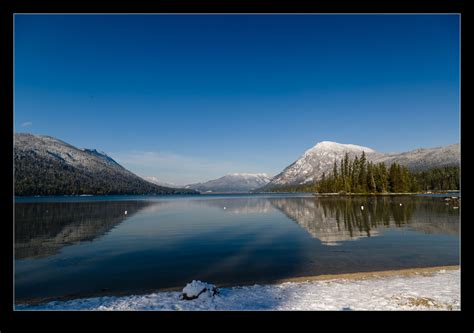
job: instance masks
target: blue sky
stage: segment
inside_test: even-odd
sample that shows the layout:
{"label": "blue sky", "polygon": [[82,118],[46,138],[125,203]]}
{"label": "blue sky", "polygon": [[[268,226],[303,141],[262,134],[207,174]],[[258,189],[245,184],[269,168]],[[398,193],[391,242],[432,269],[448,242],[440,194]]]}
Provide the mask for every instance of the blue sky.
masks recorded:
{"label": "blue sky", "polygon": [[383,152],[404,151],[422,147],[432,147],[459,142],[460,129],[459,98],[459,17],[455,15],[15,15],[14,60],[14,131],[54,136],[78,147],[95,148],[104,151],[135,173],[180,185],[219,177],[230,172],[266,172],[274,176],[317,142],[326,140],[367,146]]}

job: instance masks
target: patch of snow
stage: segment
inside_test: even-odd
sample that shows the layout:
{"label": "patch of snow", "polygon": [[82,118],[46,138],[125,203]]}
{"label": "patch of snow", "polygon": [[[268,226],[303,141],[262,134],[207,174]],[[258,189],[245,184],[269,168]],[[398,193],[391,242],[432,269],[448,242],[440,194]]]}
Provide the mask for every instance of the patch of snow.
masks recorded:
{"label": "patch of snow", "polygon": [[182,299],[191,300],[202,296],[211,297],[217,293],[217,289],[215,285],[209,284],[198,280],[194,280],[190,283],[189,283],[183,288],[181,297]]}
{"label": "patch of snow", "polygon": [[[67,301],[57,301],[33,306],[17,305],[15,310],[175,310],[359,310],[460,310],[460,270],[442,270],[431,274],[420,274],[409,276],[376,277],[358,280],[336,279],[323,281],[303,282],[290,282],[274,285],[258,285],[227,288],[221,288],[218,294],[212,297],[199,297],[193,300],[181,300],[181,292],[161,292],[144,295],[140,295],[117,297],[100,297]],[[194,281],[183,289],[196,296],[202,286],[210,284]]]}
{"label": "patch of snow", "polygon": [[357,151],[361,152],[364,151],[367,153],[373,153],[376,151],[372,149],[367,147],[351,144],[343,144],[335,142],[329,141],[323,141],[318,143],[313,147],[306,152],[309,152],[313,150],[322,150],[331,152],[338,151]]}
{"label": "patch of snow", "polygon": [[227,175],[230,176],[236,176],[240,177],[255,178],[263,177],[265,178],[269,178],[269,175],[265,173],[258,173],[254,174],[250,173],[231,173]]}

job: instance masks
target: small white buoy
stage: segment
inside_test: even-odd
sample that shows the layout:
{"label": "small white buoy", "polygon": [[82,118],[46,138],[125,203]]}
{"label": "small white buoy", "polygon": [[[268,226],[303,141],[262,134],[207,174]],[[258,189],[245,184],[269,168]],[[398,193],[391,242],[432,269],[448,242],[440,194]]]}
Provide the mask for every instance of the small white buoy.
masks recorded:
{"label": "small white buoy", "polygon": [[127,210],[125,210],[124,214],[127,215]]}
{"label": "small white buoy", "polygon": [[226,210],[226,207],[223,207],[224,210]]}
{"label": "small white buoy", "polygon": [[402,203],[398,204],[401,206],[402,206]]}
{"label": "small white buoy", "polygon": [[364,210],[364,206],[361,206],[361,210]]}

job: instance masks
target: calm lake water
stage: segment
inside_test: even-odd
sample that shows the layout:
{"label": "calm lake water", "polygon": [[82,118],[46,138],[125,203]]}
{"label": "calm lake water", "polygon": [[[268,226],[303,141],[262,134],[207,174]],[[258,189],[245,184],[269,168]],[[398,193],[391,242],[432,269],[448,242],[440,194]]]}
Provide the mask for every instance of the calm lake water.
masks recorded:
{"label": "calm lake water", "polygon": [[195,278],[220,285],[260,283],[276,279],[311,275],[459,264],[459,211],[439,197],[422,196],[362,197],[345,198],[276,194],[272,195],[216,195],[157,197],[135,196],[38,198],[17,199],[15,206],[15,294],[17,302],[40,298],[79,297],[97,294],[137,293],[171,287],[181,287]]}

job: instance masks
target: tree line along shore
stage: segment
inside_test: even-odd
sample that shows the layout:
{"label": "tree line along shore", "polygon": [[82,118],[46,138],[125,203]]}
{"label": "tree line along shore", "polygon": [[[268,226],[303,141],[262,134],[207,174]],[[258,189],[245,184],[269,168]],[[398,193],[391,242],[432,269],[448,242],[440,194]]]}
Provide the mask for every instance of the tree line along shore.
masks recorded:
{"label": "tree line along shore", "polygon": [[323,173],[322,177],[319,181],[309,184],[284,186],[276,188],[270,189],[271,192],[305,192],[346,195],[387,194],[397,195],[398,194],[413,194],[433,192],[459,191],[460,187],[459,174],[459,166],[452,166],[437,168],[416,172],[411,171],[406,167],[396,163],[387,166],[383,163],[374,163],[367,161],[365,153],[363,151],[362,154],[351,159],[347,153],[343,159],[338,163],[334,161],[333,169],[329,174]]}

